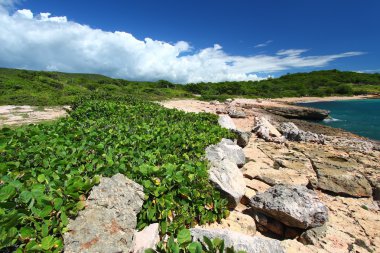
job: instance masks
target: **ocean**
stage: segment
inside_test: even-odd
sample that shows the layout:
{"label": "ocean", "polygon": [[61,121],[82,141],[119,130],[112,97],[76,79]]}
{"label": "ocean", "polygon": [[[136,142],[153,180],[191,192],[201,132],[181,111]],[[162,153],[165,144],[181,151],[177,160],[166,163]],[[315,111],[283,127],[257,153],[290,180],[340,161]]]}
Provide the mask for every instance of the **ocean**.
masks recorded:
{"label": "ocean", "polygon": [[326,119],[320,122],[319,123],[333,127],[340,128],[365,137],[376,140],[380,140],[380,99],[364,99],[362,100],[348,100],[342,101],[320,102],[303,103],[299,105],[322,109],[329,110],[330,112],[331,119]]}

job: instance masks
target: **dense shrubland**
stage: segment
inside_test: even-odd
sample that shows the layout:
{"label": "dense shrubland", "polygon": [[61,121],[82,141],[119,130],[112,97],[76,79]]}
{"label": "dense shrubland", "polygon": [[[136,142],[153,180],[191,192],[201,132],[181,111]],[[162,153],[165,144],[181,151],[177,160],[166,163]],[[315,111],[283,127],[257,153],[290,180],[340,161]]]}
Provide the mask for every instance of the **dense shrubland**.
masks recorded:
{"label": "dense shrubland", "polygon": [[228,131],[219,127],[216,115],[187,113],[176,110],[166,109],[156,104],[132,99],[81,99],[73,105],[73,110],[68,117],[49,124],[30,125],[12,129],[3,128],[0,133],[0,251],[10,247],[20,252],[33,250],[58,252],[62,250],[62,236],[68,223],[68,218],[76,216],[79,210],[83,209],[86,197],[91,187],[98,183],[100,176],[111,176],[117,173],[121,173],[143,185],[146,196],[143,208],[138,217],[138,228],[140,229],[151,223],[159,222],[162,234],[176,235],[179,230],[200,223],[211,222],[219,220],[227,215],[226,202],[208,182],[207,163],[202,159],[206,146],[219,142],[222,138],[231,135]]}
{"label": "dense shrubland", "polygon": [[88,96],[99,93],[112,95],[125,96],[129,95],[148,100],[158,100],[176,98],[185,98],[194,97],[194,94],[201,94],[204,100],[217,99],[222,100],[233,96],[254,97],[268,97],[272,98],[281,97],[310,96],[353,95],[375,93],[380,93],[380,74],[367,74],[351,72],[342,72],[335,70],[306,73],[290,74],[277,78],[272,78],[262,81],[203,83],[183,85],[175,84],[162,80],[155,82],[140,82],[109,78],[101,75],[87,74],[73,74],[54,72],[32,71],[0,68],[0,104],[57,105],[70,104],[80,96]]}

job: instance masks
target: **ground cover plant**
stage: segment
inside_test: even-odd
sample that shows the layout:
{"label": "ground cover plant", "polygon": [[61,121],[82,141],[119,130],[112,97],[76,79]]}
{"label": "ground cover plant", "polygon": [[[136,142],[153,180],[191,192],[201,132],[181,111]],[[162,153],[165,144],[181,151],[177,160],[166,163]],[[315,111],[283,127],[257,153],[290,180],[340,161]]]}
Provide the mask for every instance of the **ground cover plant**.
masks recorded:
{"label": "ground cover plant", "polygon": [[99,182],[100,176],[111,176],[117,173],[122,173],[144,186],[146,199],[138,218],[138,229],[154,222],[160,222],[161,234],[175,235],[179,230],[196,224],[219,220],[227,215],[226,202],[208,181],[206,162],[202,159],[206,146],[219,142],[222,138],[231,135],[228,131],[219,127],[216,115],[187,113],[176,110],[166,109],[156,104],[132,99],[111,99],[95,98],[81,100],[75,103],[68,117],[49,124],[30,125],[13,129],[1,129],[0,137],[0,250],[22,252],[33,251],[61,252],[63,248],[62,236],[68,223],[68,218],[76,216],[79,210],[83,209],[86,197],[90,189]]}

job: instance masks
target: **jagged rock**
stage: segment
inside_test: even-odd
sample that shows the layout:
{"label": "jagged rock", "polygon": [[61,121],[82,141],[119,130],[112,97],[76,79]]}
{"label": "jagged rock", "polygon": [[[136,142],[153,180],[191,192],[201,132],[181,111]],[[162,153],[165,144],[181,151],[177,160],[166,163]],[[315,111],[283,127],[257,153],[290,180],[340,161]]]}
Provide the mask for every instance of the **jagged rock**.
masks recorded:
{"label": "jagged rock", "polygon": [[135,232],[134,237],[132,251],[130,252],[137,253],[144,253],[146,249],[150,248],[155,249],[157,244],[160,240],[159,233],[159,225],[157,222],[146,227],[142,230],[138,232]]}
{"label": "jagged rock", "polygon": [[287,140],[301,142],[299,141],[307,142],[324,143],[324,137],[325,136],[314,133],[307,131],[300,130],[294,123],[290,122],[287,122],[280,124],[279,128],[280,132],[284,135]]}
{"label": "jagged rock", "polygon": [[263,117],[255,117],[255,125],[253,130],[251,131],[255,132],[255,130],[254,129],[259,126],[263,126],[268,129],[270,137],[280,137],[282,136],[280,132],[265,118]]}
{"label": "jagged rock", "polygon": [[243,148],[248,145],[250,137],[252,136],[252,133],[250,132],[246,132],[238,130],[233,130],[234,134],[235,132],[237,136],[237,145],[238,145]]}
{"label": "jagged rock", "polygon": [[236,127],[230,116],[226,115],[220,115],[218,121],[219,125],[224,128],[236,130]]}
{"label": "jagged rock", "polygon": [[[215,112],[217,113],[215,114],[227,114],[227,112],[225,108],[216,108]],[[227,116],[229,115],[224,115]]]}
{"label": "jagged rock", "polygon": [[285,139],[281,134],[268,120],[263,117],[255,117],[255,124],[252,130],[258,137],[263,139],[266,141],[281,143],[285,141]]}
{"label": "jagged rock", "polygon": [[210,229],[227,229],[236,232],[251,236],[255,235],[256,231],[256,225],[254,219],[250,216],[237,211],[231,211],[229,216],[227,218],[223,219],[222,219],[220,223],[214,223],[203,225],[202,224],[201,228]]}
{"label": "jagged rock", "polygon": [[306,245],[310,244],[312,245],[316,245],[320,244],[317,242],[322,239],[322,238],[326,236],[326,230],[327,228],[325,224],[323,226],[319,227],[317,227],[307,230],[301,234],[298,240],[302,243]]}
{"label": "jagged rock", "polygon": [[322,120],[328,117],[329,115],[329,111],[307,107],[295,106],[280,106],[260,105],[256,106],[260,108],[261,108],[271,113],[282,116],[286,118],[306,119],[307,120]]}
{"label": "jagged rock", "polygon": [[192,228],[190,230],[193,237],[193,241],[198,241],[203,242],[203,237],[205,236],[212,240],[212,239],[217,238],[224,240],[225,247],[232,247],[236,250],[246,251],[248,253],[282,253],[284,252],[278,240],[262,238],[263,237],[249,236],[239,233],[221,229],[212,229]]}
{"label": "jagged rock", "polygon": [[219,103],[219,101],[218,100],[214,100],[209,102],[211,106],[212,105],[218,105]]}
{"label": "jagged rock", "polygon": [[244,181],[244,177],[240,169],[236,165],[236,164],[227,159],[222,160],[215,160],[210,162],[211,166],[209,170],[209,179],[211,183],[215,185],[215,186],[222,194],[222,195],[226,197],[229,203],[229,207],[232,208],[236,207],[245,193],[246,187]]}
{"label": "jagged rock", "polygon": [[210,161],[218,161],[222,160],[227,159],[231,161],[240,167],[244,165],[245,163],[245,155],[242,148],[235,144],[232,140],[226,139],[222,139],[222,141],[215,145],[212,145],[206,148],[206,158]]}
{"label": "jagged rock", "polygon": [[311,245],[306,246],[299,242],[295,240],[283,240],[282,242],[281,240],[281,245],[286,253],[328,253],[328,251],[316,247]]}
{"label": "jagged rock", "polygon": [[258,194],[250,200],[250,205],[253,209],[280,221],[286,225],[292,227],[301,228],[303,229],[321,226],[328,220],[328,208],[320,201],[315,193],[304,186],[294,186],[276,185],[267,190],[266,192]]}
{"label": "jagged rock", "polygon": [[141,209],[144,199],[143,187],[121,174],[117,174],[110,178],[101,178],[99,185],[93,188],[86,202],[86,208],[78,213],[80,214],[74,219],[69,221],[68,230],[64,235],[64,249],[66,253],[75,252],[129,252],[131,249],[134,232],[137,222],[137,215]]}
{"label": "jagged rock", "polygon": [[229,108],[227,111],[228,115],[232,118],[246,118],[246,113],[243,111],[239,110],[235,108]]}

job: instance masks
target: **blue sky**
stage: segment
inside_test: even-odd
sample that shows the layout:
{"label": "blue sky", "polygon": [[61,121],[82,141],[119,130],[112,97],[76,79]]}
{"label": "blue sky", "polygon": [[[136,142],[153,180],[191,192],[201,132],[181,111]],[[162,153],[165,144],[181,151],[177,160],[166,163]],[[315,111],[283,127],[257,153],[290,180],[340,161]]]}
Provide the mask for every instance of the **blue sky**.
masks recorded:
{"label": "blue sky", "polygon": [[[380,1],[374,0],[363,1],[351,0],[320,0],[316,1],[294,0],[282,1],[278,0],[254,1],[209,0],[117,1],[28,0],[22,1],[0,0],[3,4],[3,17],[0,21],[7,30],[0,32],[0,52],[0,66],[78,72],[94,72],[122,78],[144,80],[167,79],[176,82],[185,82],[258,79],[269,75],[276,76],[290,72],[294,72],[336,68],[341,70],[364,71],[380,71],[380,28]],[[12,34],[11,38],[4,35],[1,39],[1,34]],[[48,17],[39,13],[52,13]]]}

